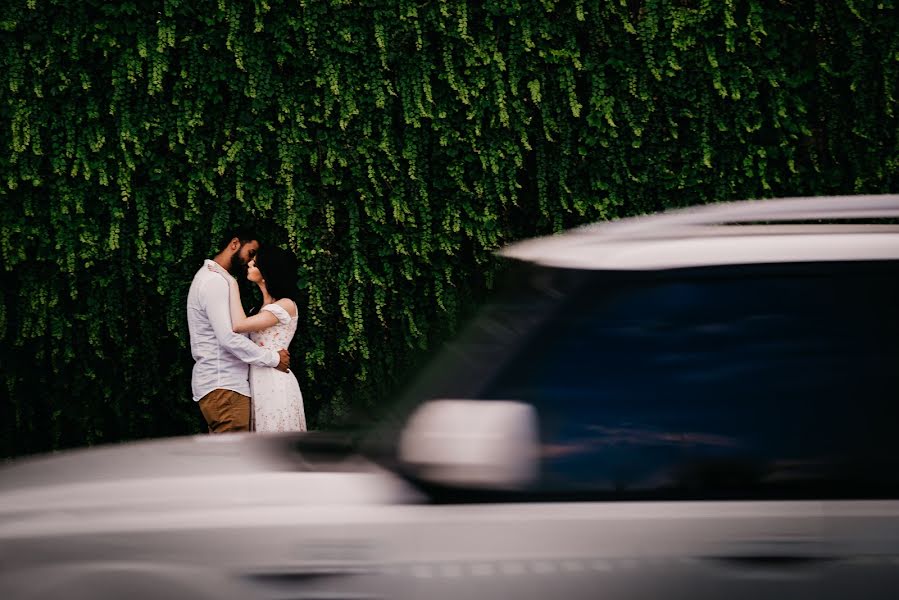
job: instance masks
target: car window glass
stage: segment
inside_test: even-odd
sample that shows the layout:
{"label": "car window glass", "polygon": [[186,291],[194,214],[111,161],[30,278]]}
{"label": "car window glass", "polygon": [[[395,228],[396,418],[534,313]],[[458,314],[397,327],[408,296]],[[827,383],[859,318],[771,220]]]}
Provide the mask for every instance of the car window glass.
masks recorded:
{"label": "car window glass", "polygon": [[895,435],[899,394],[899,329],[896,267],[871,267],[862,270],[794,268],[771,273],[723,271],[714,275],[615,283],[597,274],[533,333],[479,395],[483,398],[524,400],[537,406],[541,421],[543,485],[546,490],[582,490],[622,494],[755,497],[760,496],[875,496],[894,492],[899,478],[899,436]]}

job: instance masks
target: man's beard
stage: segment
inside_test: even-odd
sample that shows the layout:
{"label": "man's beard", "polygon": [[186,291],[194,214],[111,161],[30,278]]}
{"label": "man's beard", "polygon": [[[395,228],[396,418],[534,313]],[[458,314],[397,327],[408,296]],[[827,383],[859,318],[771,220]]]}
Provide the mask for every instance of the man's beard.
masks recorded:
{"label": "man's beard", "polygon": [[247,264],[240,255],[240,247],[237,252],[231,256],[228,272],[239,281],[246,276],[248,269]]}

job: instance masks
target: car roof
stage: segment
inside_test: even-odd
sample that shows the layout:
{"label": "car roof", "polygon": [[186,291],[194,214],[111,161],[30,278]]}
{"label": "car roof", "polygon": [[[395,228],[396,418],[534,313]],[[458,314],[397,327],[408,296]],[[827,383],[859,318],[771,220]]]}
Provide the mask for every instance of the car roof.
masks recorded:
{"label": "car roof", "polygon": [[500,250],[501,256],[553,267],[605,270],[655,270],[724,265],[848,261],[899,260],[899,225],[875,222],[899,218],[899,194],[871,195],[793,198],[720,203],[588,225],[557,234],[516,242]]}

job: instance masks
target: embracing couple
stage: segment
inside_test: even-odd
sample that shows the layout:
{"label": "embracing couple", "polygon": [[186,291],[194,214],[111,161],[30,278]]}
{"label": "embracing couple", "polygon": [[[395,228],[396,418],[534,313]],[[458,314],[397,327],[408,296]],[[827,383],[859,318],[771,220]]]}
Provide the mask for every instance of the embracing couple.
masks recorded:
{"label": "embracing couple", "polygon": [[[273,246],[260,246],[257,237],[246,229],[230,231],[218,247],[219,253],[211,260],[207,259],[194,277],[187,299],[187,313],[191,350],[195,363],[192,374],[192,393],[212,433],[247,431],[269,432],[306,430],[302,395],[296,378],[289,368],[289,345],[297,328],[298,310],[294,299],[297,289],[297,264],[294,255]],[[256,284],[262,296],[261,304],[247,316],[242,305],[237,278],[243,277]]]}

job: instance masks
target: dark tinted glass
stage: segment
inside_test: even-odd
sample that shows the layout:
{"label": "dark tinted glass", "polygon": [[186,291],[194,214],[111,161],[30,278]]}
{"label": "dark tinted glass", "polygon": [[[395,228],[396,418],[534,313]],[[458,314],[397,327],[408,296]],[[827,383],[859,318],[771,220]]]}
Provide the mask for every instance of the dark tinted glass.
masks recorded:
{"label": "dark tinted glass", "polygon": [[[622,276],[599,272],[556,272],[561,283],[553,284],[551,270],[534,271],[528,291],[490,309],[473,330],[480,332],[477,376],[466,379],[466,397],[527,400],[538,408],[542,427],[544,491],[579,491],[623,497],[894,497],[899,486],[899,304],[899,271],[894,263],[736,268],[672,272],[669,276]],[[464,345],[454,351],[460,356],[471,356]]]}

